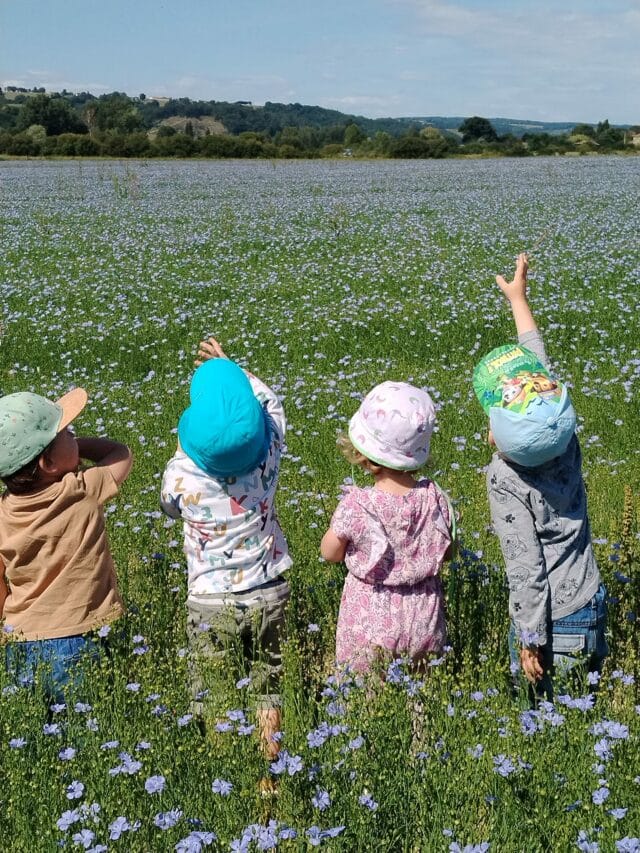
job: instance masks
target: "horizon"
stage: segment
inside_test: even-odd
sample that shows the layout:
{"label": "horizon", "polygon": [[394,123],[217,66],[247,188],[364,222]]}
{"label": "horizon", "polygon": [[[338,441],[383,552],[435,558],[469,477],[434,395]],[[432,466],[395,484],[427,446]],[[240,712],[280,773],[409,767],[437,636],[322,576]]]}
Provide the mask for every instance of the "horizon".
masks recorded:
{"label": "horizon", "polygon": [[[338,109],[337,111],[348,117],[363,118],[369,120],[396,120],[403,121],[437,119],[454,119],[463,120],[472,116],[463,116],[452,113],[442,114],[391,116],[369,116],[362,114],[346,113]],[[575,125],[582,124],[592,124],[596,126],[598,122],[584,121],[580,119],[574,120],[561,119],[552,121],[538,120],[527,118],[498,115],[494,116],[482,116],[490,121],[502,121],[529,126],[534,126],[548,124]],[[327,109],[318,104],[311,104],[296,102],[282,102],[269,100],[263,103],[256,103],[249,101],[228,101],[212,99],[188,98],[194,102],[198,101],[236,104],[258,108],[265,108],[267,102],[287,106],[298,103],[302,106],[307,107]],[[67,95],[77,96],[88,94],[98,97],[117,93],[125,95],[133,100],[139,100],[140,96],[114,89],[97,95],[87,90],[65,91]],[[16,94],[34,94],[34,89],[44,88],[35,81],[31,88],[19,87],[13,83],[6,83],[0,80],[0,88],[5,93],[12,88],[25,91],[17,91]],[[181,96],[139,93],[145,95],[145,101],[165,101],[174,100]],[[45,89],[43,94],[50,95],[62,95],[64,90]],[[628,122],[609,122],[613,126],[632,125]]]}
{"label": "horizon", "polygon": [[122,0],[102,4],[95,0],[59,0],[55,7],[40,0],[9,0],[0,10],[0,85],[106,94],[115,91],[159,97],[188,97],[192,100],[313,105],[371,119],[477,115],[498,118],[525,114],[525,122],[568,123],[567,115],[581,115],[579,122],[594,124],[607,118],[613,124],[640,124],[640,65],[635,59],[640,38],[640,9],[637,0],[611,0],[604,10],[599,0],[568,0],[559,11],[551,0],[534,3],[529,0],[356,0],[328,0],[317,8],[299,7],[295,0],[273,0],[268,6],[251,0],[236,0],[233,6],[186,0],[181,6],[169,0],[140,0],[134,7]]}

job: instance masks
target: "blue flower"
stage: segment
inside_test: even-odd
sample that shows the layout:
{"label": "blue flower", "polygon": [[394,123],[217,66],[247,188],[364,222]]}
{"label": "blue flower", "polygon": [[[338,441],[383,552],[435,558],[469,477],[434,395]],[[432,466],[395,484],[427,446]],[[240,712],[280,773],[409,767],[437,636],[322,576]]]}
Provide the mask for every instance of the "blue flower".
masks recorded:
{"label": "blue flower", "polygon": [[160,775],[155,775],[148,778],[145,782],[145,791],[150,794],[161,793],[164,789],[166,780],[164,776]]}
{"label": "blue flower", "polygon": [[498,774],[504,778],[508,778],[512,773],[516,772],[516,768],[510,758],[503,754],[499,754],[493,758],[494,766],[494,772]]}
{"label": "blue flower", "polygon": [[179,821],[183,814],[182,810],[175,808],[166,812],[156,814],[153,821],[155,826],[162,830],[166,830],[172,828]]}
{"label": "blue flower", "polygon": [[222,796],[228,796],[233,789],[233,784],[229,781],[216,778],[212,783],[211,789],[213,793],[219,794]]}
{"label": "blue flower", "polygon": [[178,853],[200,853],[206,847],[210,846],[216,839],[216,835],[212,832],[194,831],[186,837],[182,839],[175,845],[174,850]]}
{"label": "blue flower", "polygon": [[331,803],[330,797],[327,791],[323,789],[318,788],[316,792],[311,801],[313,806],[320,811],[323,811],[330,807]]}
{"label": "blue flower", "polygon": [[91,847],[95,838],[95,834],[92,830],[85,828],[72,835],[72,840],[75,845],[83,847],[86,850]]}
{"label": "blue flower", "polygon": [[24,747],[27,743],[26,739],[22,737],[16,737],[18,738],[13,738],[9,740],[9,747],[13,749],[19,749]]}
{"label": "blue flower", "polygon": [[64,811],[56,823],[57,828],[61,831],[65,831],[71,827],[75,823],[82,820],[78,809]]}
{"label": "blue flower", "polygon": [[608,788],[602,786],[592,793],[592,802],[596,805],[602,805],[609,796],[610,792]]}
{"label": "blue flower", "polygon": [[80,798],[84,794],[85,788],[84,784],[80,781],[74,780],[67,786],[66,791],[66,795],[67,799],[71,800]]}
{"label": "blue flower", "polygon": [[623,819],[627,815],[628,808],[617,808],[608,810],[608,814],[615,818],[613,819],[619,820]]}
{"label": "blue flower", "polygon": [[359,797],[358,800],[359,804],[363,806],[372,811],[376,811],[378,807],[378,803],[373,799],[369,793],[365,790]]}
{"label": "blue flower", "polygon": [[599,853],[600,848],[598,843],[590,841],[587,834],[584,830],[580,830],[578,837],[575,844],[582,853]]}
{"label": "blue flower", "polygon": [[124,832],[134,832],[139,829],[141,824],[140,821],[136,821],[132,824],[123,816],[118,816],[113,822],[108,825],[110,841],[111,840],[117,841]]}
{"label": "blue flower", "polygon": [[617,853],[640,853],[640,838],[636,837],[629,837],[627,836],[622,839],[616,841],[616,849]]}
{"label": "blue flower", "polygon": [[67,747],[59,752],[58,757],[63,761],[69,761],[74,759],[77,753],[76,749],[72,747]]}

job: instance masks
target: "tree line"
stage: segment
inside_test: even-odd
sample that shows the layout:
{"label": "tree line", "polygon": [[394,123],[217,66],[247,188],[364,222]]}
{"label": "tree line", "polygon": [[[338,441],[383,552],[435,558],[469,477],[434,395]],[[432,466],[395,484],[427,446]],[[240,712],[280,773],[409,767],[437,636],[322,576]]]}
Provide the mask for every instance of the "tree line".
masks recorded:
{"label": "tree line", "polygon": [[232,103],[172,98],[161,103],[142,94],[135,98],[116,92],[98,97],[86,92],[46,94],[39,89],[28,92],[11,87],[11,93],[0,90],[0,155],[23,156],[277,158],[332,157],[440,158],[462,154],[515,156],[635,150],[632,142],[640,127],[623,129],[611,126],[606,119],[596,125],[580,124],[565,133],[498,134],[488,119],[476,116],[464,119],[455,131],[415,124],[403,119],[364,119],[317,107],[268,103],[258,109],[245,102]]}

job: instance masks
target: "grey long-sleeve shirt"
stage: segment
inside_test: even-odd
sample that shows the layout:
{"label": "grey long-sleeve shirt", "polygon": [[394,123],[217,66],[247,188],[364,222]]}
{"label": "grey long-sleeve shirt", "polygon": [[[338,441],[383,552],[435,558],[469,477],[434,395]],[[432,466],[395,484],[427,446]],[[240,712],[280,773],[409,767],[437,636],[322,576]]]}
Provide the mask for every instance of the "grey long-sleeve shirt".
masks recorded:
{"label": "grey long-sleeve shirt", "polygon": [[[585,488],[581,470],[582,462],[578,439],[574,434],[564,454],[536,468],[522,467],[495,452],[487,472],[488,495],[494,529],[499,538],[505,563],[509,587],[509,611],[516,629],[532,645],[546,645],[552,621],[569,615],[582,607],[593,597],[600,583],[600,577],[592,547]],[[548,362],[542,339],[538,330],[519,336],[519,342],[535,353],[546,367]],[[537,634],[537,642],[530,638]]]}

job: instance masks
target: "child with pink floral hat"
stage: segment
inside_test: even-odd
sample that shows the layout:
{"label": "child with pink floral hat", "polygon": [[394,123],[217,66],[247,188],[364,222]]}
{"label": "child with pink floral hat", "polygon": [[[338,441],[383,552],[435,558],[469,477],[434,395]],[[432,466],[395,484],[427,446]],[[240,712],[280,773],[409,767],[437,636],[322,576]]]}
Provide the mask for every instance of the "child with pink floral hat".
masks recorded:
{"label": "child with pink floral hat", "polygon": [[366,488],[348,487],[321,542],[321,555],[330,562],[345,562],[348,571],[341,600],[336,637],[336,662],[359,672],[369,671],[377,659],[407,657],[418,667],[432,654],[441,652],[445,639],[444,596],[439,572],[452,547],[455,536],[455,518],[449,499],[433,480],[419,477],[416,472],[427,462],[436,415],[429,393],[405,382],[386,381],[372,389],[350,421],[348,436],[341,436],[338,443],[347,459],[372,474],[375,485]]}

